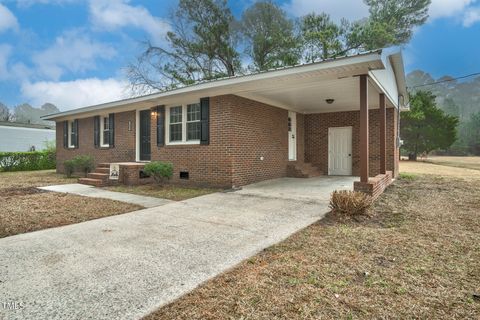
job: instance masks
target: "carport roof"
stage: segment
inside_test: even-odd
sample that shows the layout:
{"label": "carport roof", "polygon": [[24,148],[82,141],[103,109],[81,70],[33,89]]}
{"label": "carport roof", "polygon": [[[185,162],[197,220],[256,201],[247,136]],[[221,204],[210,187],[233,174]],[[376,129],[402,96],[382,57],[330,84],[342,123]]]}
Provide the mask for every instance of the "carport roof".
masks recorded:
{"label": "carport roof", "polygon": [[[76,109],[49,115],[42,117],[47,120],[61,120],[79,116],[86,117],[100,113],[117,112],[132,110],[145,109],[159,105],[168,105],[193,102],[203,97],[233,94],[283,108],[305,113],[358,110],[358,74],[369,74],[370,78],[369,88],[374,91],[386,93],[389,107],[398,107],[399,96],[407,97],[406,91],[405,78],[401,53],[386,55],[380,49],[364,53],[325,60],[318,62],[275,69],[251,74],[241,75],[202,82],[162,92],[101,104]],[[378,99],[372,94],[369,102],[370,108],[378,108]],[[333,105],[326,104],[325,100],[330,98],[336,100]],[[405,103],[403,98],[399,107],[403,107]]]}

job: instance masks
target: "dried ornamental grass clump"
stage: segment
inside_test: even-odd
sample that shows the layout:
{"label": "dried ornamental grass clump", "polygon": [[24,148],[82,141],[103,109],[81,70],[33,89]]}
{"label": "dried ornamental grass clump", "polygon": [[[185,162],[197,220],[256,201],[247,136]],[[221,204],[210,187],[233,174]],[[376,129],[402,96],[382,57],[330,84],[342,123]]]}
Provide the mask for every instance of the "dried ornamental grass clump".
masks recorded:
{"label": "dried ornamental grass clump", "polygon": [[354,191],[340,190],[342,191],[335,191],[332,193],[329,206],[333,213],[340,214],[347,216],[351,216],[368,215],[368,210],[373,202],[372,197],[362,192]]}

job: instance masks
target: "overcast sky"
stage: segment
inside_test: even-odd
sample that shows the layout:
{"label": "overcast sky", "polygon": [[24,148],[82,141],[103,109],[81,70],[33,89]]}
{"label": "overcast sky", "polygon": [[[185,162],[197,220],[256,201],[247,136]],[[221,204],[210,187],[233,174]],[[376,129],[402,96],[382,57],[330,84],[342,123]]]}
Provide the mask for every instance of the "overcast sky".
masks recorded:
{"label": "overcast sky", "polygon": [[[160,44],[169,28],[168,13],[177,5],[175,0],[128,1],[122,0],[0,0],[0,101],[11,106],[25,102],[38,106],[46,102],[54,103],[62,110],[124,98],[129,94],[123,68],[142,51],[141,41],[148,39]],[[480,0],[432,0],[428,23],[415,31],[413,40],[403,48],[407,72],[418,69],[429,72],[435,77],[446,75],[457,76],[480,71],[479,59],[480,55]],[[278,0],[279,4],[294,18],[310,12],[328,12],[336,21],[343,17],[353,20],[367,16],[368,10],[361,0]],[[248,0],[230,1],[230,5],[235,15],[240,16],[242,11],[254,1]]]}

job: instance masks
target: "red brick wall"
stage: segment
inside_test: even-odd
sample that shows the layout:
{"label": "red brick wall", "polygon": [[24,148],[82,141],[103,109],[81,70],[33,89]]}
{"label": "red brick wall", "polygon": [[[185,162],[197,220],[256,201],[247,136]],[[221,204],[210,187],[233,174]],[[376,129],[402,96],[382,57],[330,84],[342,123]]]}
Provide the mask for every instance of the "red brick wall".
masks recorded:
{"label": "red brick wall", "polygon": [[[288,111],[233,95],[210,97],[210,145],[172,145],[156,147],[156,119],[152,116],[152,160],[170,161],[174,166],[174,176],[171,182],[224,187],[239,186],[259,181],[286,176],[286,169],[288,162],[288,129],[287,125]],[[297,158],[299,162],[305,161],[317,166],[324,172],[328,173],[328,127],[345,126],[353,126],[353,175],[359,175],[359,111],[313,114],[297,114]],[[88,154],[93,156],[96,164],[103,162],[120,162],[135,161],[135,110],[115,114],[115,148],[95,149],[93,141],[93,117],[79,119],[79,149],[63,149],[63,127],[61,123],[57,123],[57,172],[63,172],[63,161],[78,155]],[[398,175],[398,149],[393,146],[396,138],[396,115],[393,109],[387,109],[387,170],[393,171],[394,175]],[[374,176],[379,173],[378,110],[370,110],[370,175]],[[189,171],[189,180],[179,180],[179,171]],[[131,131],[128,130],[128,121],[131,121]]]}
{"label": "red brick wall", "polygon": [[369,178],[369,181],[366,183],[358,181],[354,181],[354,190],[357,191],[363,192],[371,196],[374,200],[378,198],[391,183],[392,181],[393,175],[391,171],[387,171],[386,174],[380,174],[374,177]]}
{"label": "red brick wall", "polygon": [[[106,162],[116,162],[135,161],[135,111],[115,113],[115,148],[95,148],[94,143],[94,117],[79,119],[79,147],[74,149],[67,149],[63,147],[63,122],[57,123],[56,130],[57,158],[57,172],[62,173],[64,172],[63,162],[78,155],[92,155],[96,164]],[[131,121],[131,131],[128,131],[128,121]]]}
{"label": "red brick wall", "polygon": [[[347,112],[340,112],[309,114],[305,115],[305,161],[317,166],[326,174],[328,173],[328,127],[341,127],[352,126],[352,172],[354,176],[359,176],[359,164],[360,158],[359,151],[359,111],[349,111]],[[379,109],[369,110],[369,116],[370,172],[370,176],[375,176],[380,173],[379,126]],[[387,169],[393,172],[394,176],[398,176],[398,148],[395,147],[397,128],[395,108],[387,108]]]}
{"label": "red brick wall", "polygon": [[232,139],[234,147],[233,160],[233,185],[239,186],[258,181],[282,177],[286,176],[286,168],[288,160],[288,111],[251,100],[235,96],[229,96],[228,102],[231,106],[234,132]]}
{"label": "red brick wall", "polygon": [[[151,147],[152,155],[152,160],[158,160],[172,163],[174,168],[174,174],[172,182],[180,183],[224,187],[231,187],[232,183],[232,168],[233,150],[232,137],[234,136],[231,117],[233,105],[230,102],[232,96],[210,97],[210,145],[166,145],[160,148],[156,144],[156,118],[152,117],[152,143]],[[189,171],[189,180],[183,180],[179,178],[180,171]]]}
{"label": "red brick wall", "polygon": [[[288,160],[287,129],[288,111],[233,95],[210,97],[210,145],[168,145],[161,147],[156,147],[156,141],[152,141],[152,160],[159,160],[174,163],[174,177],[172,181],[176,183],[191,183],[201,185],[221,186],[225,187],[240,186],[250,183],[273,178],[286,176],[286,164]],[[180,171],[189,171],[189,180],[183,180],[179,178]],[[155,119],[152,119],[152,137],[156,137]]]}

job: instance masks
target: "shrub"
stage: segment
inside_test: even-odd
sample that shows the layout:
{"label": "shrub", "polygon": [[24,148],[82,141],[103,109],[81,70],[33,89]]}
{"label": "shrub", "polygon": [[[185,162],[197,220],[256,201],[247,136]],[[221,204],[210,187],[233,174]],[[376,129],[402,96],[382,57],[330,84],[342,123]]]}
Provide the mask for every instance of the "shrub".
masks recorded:
{"label": "shrub", "polygon": [[160,184],[166,179],[170,179],[173,175],[173,165],[170,163],[166,163],[158,161],[152,161],[154,162],[147,163],[144,168],[144,172],[149,175],[152,176],[157,183]]}
{"label": "shrub", "polygon": [[55,169],[56,165],[55,156],[55,152],[50,150],[44,151],[20,152],[0,152],[0,171],[25,171],[38,170]]}
{"label": "shrub", "polygon": [[70,178],[75,170],[75,162],[72,160],[67,160],[62,164],[64,164],[65,174],[67,178]]}
{"label": "shrub", "polygon": [[89,172],[94,168],[94,161],[92,156],[86,155],[80,155],[75,157],[71,160],[73,161],[75,170],[79,172],[82,172],[85,176],[86,177]]}
{"label": "shrub", "polygon": [[71,177],[74,172],[80,172],[84,174],[84,176],[88,176],[87,175],[94,167],[94,160],[92,156],[86,155],[80,155],[78,156],[77,156],[72,159],[64,161],[63,166],[64,164],[65,174],[67,177]]}
{"label": "shrub", "polygon": [[341,190],[343,191],[334,191],[331,196],[329,207],[335,213],[341,214],[347,216],[351,216],[368,215],[368,210],[371,205],[373,201],[371,196],[361,192],[353,191]]}

